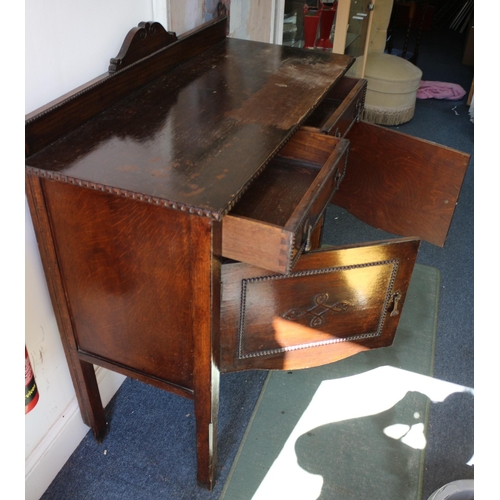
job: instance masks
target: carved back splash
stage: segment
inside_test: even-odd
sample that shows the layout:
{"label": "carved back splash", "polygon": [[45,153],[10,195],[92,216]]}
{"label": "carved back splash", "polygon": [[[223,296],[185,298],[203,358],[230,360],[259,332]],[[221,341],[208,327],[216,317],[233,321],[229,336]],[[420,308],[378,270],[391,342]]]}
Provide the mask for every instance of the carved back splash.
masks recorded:
{"label": "carved back splash", "polygon": [[117,56],[110,59],[109,72],[111,74],[126,67],[135,62],[169,45],[177,40],[176,34],[172,32],[167,32],[161,24],[157,22],[140,22],[138,27],[131,29],[127,35]]}

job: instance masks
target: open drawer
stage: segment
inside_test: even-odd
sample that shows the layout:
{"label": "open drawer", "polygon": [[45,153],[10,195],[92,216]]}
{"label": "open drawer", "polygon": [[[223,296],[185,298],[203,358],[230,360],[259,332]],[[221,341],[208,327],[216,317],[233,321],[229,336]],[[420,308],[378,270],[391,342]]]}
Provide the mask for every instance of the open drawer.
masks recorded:
{"label": "open drawer", "polygon": [[281,273],[289,272],[303,251],[309,251],[313,246],[312,240],[315,228],[321,220],[326,207],[345,174],[348,141],[305,130],[299,129],[252,183],[228,215],[222,219],[222,256]]}
{"label": "open drawer", "polygon": [[344,137],[348,132],[354,123],[359,119],[360,113],[364,105],[367,84],[366,80],[346,77],[343,77],[330,91],[311,115],[306,122],[304,126],[338,137]]}
{"label": "open drawer", "polygon": [[391,345],[395,335],[419,247],[420,240],[406,238],[348,247],[336,247],[313,251],[301,256],[291,273],[282,275],[242,263],[226,263],[222,267],[221,337],[221,370],[225,372],[249,369],[298,369],[330,363],[368,349]]}

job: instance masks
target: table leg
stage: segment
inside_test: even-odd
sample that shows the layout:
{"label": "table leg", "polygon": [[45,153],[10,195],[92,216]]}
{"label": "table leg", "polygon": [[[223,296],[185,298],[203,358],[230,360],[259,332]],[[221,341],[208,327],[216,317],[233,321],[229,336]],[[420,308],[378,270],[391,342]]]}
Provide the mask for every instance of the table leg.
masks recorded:
{"label": "table leg", "polygon": [[101,443],[107,433],[108,428],[96,378],[94,367],[90,362],[78,361],[78,366],[73,366],[72,373],[73,381],[82,417],[84,423],[90,427],[96,440]]}
{"label": "table leg", "polygon": [[197,479],[199,484],[211,490],[213,488],[217,474],[217,430],[219,387],[219,375],[218,370],[213,370],[210,385],[206,384],[205,390],[198,386],[198,394],[195,398],[196,432],[197,444],[197,467],[198,465]]}
{"label": "table leg", "polygon": [[197,218],[193,223],[192,234],[199,252],[196,260],[193,264],[193,274],[195,278],[193,286],[194,346],[194,399],[196,422],[198,473],[198,483],[211,490],[215,484],[217,461],[217,425],[219,401],[219,341],[221,285],[221,262],[215,255],[220,255],[222,246],[222,232],[220,223]]}

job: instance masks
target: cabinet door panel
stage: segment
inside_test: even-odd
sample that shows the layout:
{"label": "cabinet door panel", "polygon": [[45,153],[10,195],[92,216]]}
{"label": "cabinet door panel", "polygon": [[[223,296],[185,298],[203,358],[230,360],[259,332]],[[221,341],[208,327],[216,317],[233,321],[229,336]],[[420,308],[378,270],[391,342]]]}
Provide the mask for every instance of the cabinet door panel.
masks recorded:
{"label": "cabinet door panel", "polygon": [[350,141],[350,150],[347,171],[342,183],[332,199],[332,203],[342,207],[361,220],[374,227],[402,236],[414,236],[439,246],[444,246],[469,160],[470,155],[432,142],[416,138],[382,127],[364,122],[359,122],[352,128],[347,137]]}
{"label": "cabinet door panel", "polygon": [[230,263],[223,266],[222,275],[223,291],[221,312],[221,371],[231,371],[247,369],[296,369],[326,364],[371,348],[387,346],[392,344],[412,273],[420,240],[400,239],[348,248],[323,249],[302,255],[291,274],[277,274],[243,263]]}

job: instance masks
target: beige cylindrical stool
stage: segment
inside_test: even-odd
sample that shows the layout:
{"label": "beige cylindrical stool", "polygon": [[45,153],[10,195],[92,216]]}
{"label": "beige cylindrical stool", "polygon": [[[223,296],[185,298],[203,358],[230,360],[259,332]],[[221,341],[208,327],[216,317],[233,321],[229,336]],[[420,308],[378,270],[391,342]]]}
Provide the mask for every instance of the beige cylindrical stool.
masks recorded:
{"label": "beige cylindrical stool", "polygon": [[[405,59],[393,55],[382,53],[370,53],[367,59],[364,77],[367,81],[367,88],[364,112],[362,118],[366,121],[373,123],[385,125],[397,125],[407,122],[413,118],[415,109],[417,91],[422,77],[422,71],[417,67]],[[360,78],[363,65],[363,56],[359,56],[347,74],[348,76]]]}

